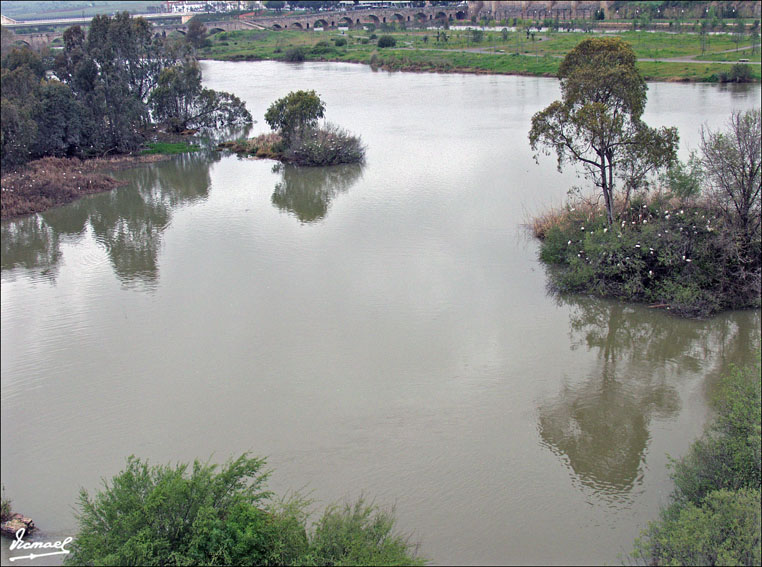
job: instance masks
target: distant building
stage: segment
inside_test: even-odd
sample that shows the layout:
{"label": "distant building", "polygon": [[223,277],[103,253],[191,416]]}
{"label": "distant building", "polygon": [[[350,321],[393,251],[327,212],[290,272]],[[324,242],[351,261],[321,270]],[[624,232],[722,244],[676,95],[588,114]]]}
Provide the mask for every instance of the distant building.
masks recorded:
{"label": "distant building", "polygon": [[252,2],[241,0],[221,0],[199,1],[167,0],[166,5],[166,11],[170,13],[178,13],[182,14],[195,13],[214,13],[248,9],[253,4],[261,4],[258,2]]}

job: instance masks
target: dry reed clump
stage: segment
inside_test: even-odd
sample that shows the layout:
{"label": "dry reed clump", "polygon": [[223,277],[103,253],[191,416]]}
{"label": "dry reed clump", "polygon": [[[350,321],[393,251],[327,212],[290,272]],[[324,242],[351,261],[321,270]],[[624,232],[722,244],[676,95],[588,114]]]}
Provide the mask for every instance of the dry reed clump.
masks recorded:
{"label": "dry reed clump", "polygon": [[[605,209],[600,198],[592,197],[581,197],[569,202],[562,208],[553,207],[535,216],[527,223],[534,237],[544,240],[551,229],[557,227],[563,230],[568,229],[571,224],[589,222],[605,215]],[[675,208],[681,204],[681,199],[670,195],[666,195],[659,190],[649,194],[638,196],[639,202],[648,206],[657,205]],[[626,215],[629,208],[623,196],[615,196],[614,207],[615,212]],[[690,201],[695,205],[701,205],[696,201]],[[687,204],[683,198],[683,204]]]}
{"label": "dry reed clump", "polygon": [[127,158],[91,160],[83,161],[77,158],[60,158],[48,157],[30,162],[23,167],[12,171],[3,171],[0,179],[1,193],[0,206],[2,219],[39,212],[49,208],[70,202],[81,196],[109,190],[126,184],[96,170],[106,168],[117,169],[125,167],[128,162]]}
{"label": "dry reed clump", "polygon": [[227,149],[239,154],[244,154],[259,158],[279,159],[282,157],[283,139],[281,135],[274,132],[262,134],[254,138],[243,140],[237,140],[220,143],[218,147],[222,149]]}

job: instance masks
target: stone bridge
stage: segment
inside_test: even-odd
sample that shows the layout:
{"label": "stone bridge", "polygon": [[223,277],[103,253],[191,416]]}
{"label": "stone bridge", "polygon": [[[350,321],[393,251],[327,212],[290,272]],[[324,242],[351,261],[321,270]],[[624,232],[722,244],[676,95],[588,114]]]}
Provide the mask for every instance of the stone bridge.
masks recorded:
{"label": "stone bridge", "polygon": [[[63,31],[50,31],[24,34],[16,33],[14,43],[35,48],[46,46],[62,39]],[[224,20],[226,21],[207,22],[205,25],[210,33],[216,33],[224,31],[229,31],[245,29],[251,29],[257,27],[246,21],[240,20]],[[175,24],[161,25],[154,23],[153,28],[154,36],[175,31],[184,35],[187,31],[187,25],[179,25]],[[84,30],[89,26],[80,24]]]}
{"label": "stone bridge", "polygon": [[308,13],[296,16],[287,15],[270,17],[252,18],[246,20],[254,26],[265,29],[282,30],[286,29],[309,30],[317,28],[358,27],[368,24],[380,25],[386,23],[423,24],[427,22],[465,20],[469,17],[468,12],[464,7],[427,6],[420,8],[389,8],[348,10]]}

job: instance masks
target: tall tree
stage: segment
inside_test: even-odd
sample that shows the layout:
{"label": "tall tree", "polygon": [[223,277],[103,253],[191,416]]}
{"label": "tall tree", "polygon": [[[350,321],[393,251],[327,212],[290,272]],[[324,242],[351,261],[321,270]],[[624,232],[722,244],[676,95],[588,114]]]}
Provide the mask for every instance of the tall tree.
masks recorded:
{"label": "tall tree", "polygon": [[636,57],[631,47],[620,39],[604,38],[592,38],[580,42],[565,58],[559,68],[562,98],[533,116],[529,137],[532,150],[537,151],[539,147],[548,155],[553,149],[557,155],[559,172],[566,163],[580,165],[585,176],[601,190],[606,209],[608,223],[613,224],[615,216],[615,189],[617,183],[624,183],[627,197],[632,190],[643,187],[646,175],[670,164],[676,157],[678,137],[676,128],[650,129],[641,119],[646,103],[646,83],[636,67]]}
{"label": "tall tree", "polygon": [[271,104],[265,115],[265,120],[273,130],[279,130],[287,144],[302,132],[315,126],[319,118],[324,116],[325,105],[314,90],[308,91],[301,90],[292,92]]}
{"label": "tall tree", "polygon": [[166,124],[168,129],[175,132],[197,128],[215,128],[226,125],[239,125],[250,123],[252,119],[243,102],[234,95],[201,87],[201,69],[195,60],[188,60],[180,64],[163,70],[159,78],[158,85],[149,98],[149,103],[155,119]]}
{"label": "tall tree", "polygon": [[736,112],[732,114],[725,131],[714,131],[702,127],[700,147],[702,154],[702,164],[710,185],[710,193],[731,221],[738,225],[747,244],[759,237],[760,227],[760,206],[762,187],[762,123],[760,109],[755,109],[744,113]]}

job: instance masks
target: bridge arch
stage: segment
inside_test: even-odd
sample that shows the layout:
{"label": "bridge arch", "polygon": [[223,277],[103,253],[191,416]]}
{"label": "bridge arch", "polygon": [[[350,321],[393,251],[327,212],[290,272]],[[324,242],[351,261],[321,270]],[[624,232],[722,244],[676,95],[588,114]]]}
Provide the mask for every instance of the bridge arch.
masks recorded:
{"label": "bridge arch", "polygon": [[272,29],[274,30],[278,30],[283,29],[281,25],[277,23],[275,23],[272,25]]}
{"label": "bridge arch", "polygon": [[366,18],[366,23],[372,23],[376,25],[377,25],[381,22],[380,21],[379,17],[373,14],[369,14]]}
{"label": "bridge arch", "polygon": [[348,26],[348,27],[352,26],[352,22],[353,23],[351,18],[347,16],[343,17],[339,20],[339,26]]}
{"label": "bridge arch", "polygon": [[397,13],[394,13],[392,17],[396,22],[403,22],[405,21],[405,17],[401,14]]}
{"label": "bridge arch", "polygon": [[322,19],[318,19],[313,22],[313,29],[318,27],[327,28],[329,27],[328,21],[324,19],[320,18]]}
{"label": "bridge arch", "polygon": [[215,27],[211,29],[208,32],[209,35],[212,35],[226,31],[222,28],[218,27]]}
{"label": "bridge arch", "polygon": [[291,24],[292,28],[297,28],[295,29],[303,30],[304,29],[301,23],[297,22],[295,22]]}

